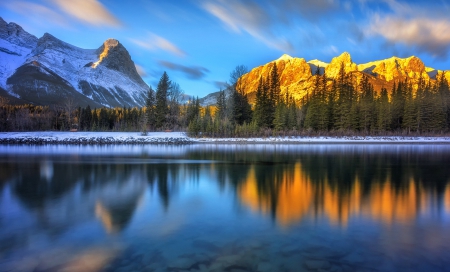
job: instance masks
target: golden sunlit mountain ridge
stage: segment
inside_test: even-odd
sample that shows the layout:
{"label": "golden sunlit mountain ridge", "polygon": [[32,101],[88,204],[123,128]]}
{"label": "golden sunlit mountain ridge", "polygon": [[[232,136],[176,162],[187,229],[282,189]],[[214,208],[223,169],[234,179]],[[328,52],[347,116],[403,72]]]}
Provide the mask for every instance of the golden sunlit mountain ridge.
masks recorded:
{"label": "golden sunlit mountain ridge", "polygon": [[[414,88],[417,88],[417,82],[421,79],[426,82],[435,80],[437,73],[444,72],[426,66],[420,58],[413,56],[406,58],[393,57],[361,64],[354,63],[349,52],[345,52],[340,55],[332,59],[330,63],[326,63],[316,59],[308,62],[303,58],[292,57],[286,54],[275,60],[255,68],[240,78],[239,82],[243,92],[248,95],[250,101],[253,102],[260,77],[267,80],[275,62],[276,64],[280,80],[281,95],[283,96],[287,93],[298,101],[312,91],[316,69],[319,69],[320,74],[325,73],[329,84],[338,76],[341,65],[343,65],[346,74],[350,74],[359,82],[363,76],[367,76],[370,82],[374,87],[375,92],[379,93],[382,88],[386,88],[390,93],[394,83],[407,80],[413,83]],[[446,80],[450,82],[450,72],[445,73]]]}

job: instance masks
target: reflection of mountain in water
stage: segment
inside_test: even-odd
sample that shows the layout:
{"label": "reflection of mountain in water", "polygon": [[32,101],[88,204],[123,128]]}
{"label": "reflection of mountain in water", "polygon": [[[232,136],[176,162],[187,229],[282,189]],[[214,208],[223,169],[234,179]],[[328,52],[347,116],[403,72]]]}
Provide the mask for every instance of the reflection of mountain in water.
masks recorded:
{"label": "reflection of mountain in water", "polygon": [[126,227],[133,214],[139,200],[144,193],[146,178],[144,168],[131,165],[81,164],[64,164],[54,163],[51,168],[49,162],[28,165],[29,169],[15,179],[13,183],[13,189],[18,198],[35,215],[42,228],[58,232],[64,231],[72,226],[92,219],[92,217],[98,216],[108,232],[118,231]]}
{"label": "reflection of mountain in water", "polygon": [[[26,160],[21,157],[19,163],[9,162],[4,164],[9,171],[0,173],[0,177],[7,179],[13,194],[27,210],[31,212],[39,227],[53,234],[64,232],[72,226],[92,220],[99,220],[108,233],[120,232],[130,224],[139,202],[144,197],[146,189],[156,192],[165,211],[169,211],[171,202],[182,189],[180,185],[183,181],[198,182],[205,179],[216,181],[220,188],[233,188],[240,200],[245,206],[269,216],[285,227],[309,218],[325,217],[334,224],[346,225],[353,216],[365,217],[388,224],[397,221],[409,222],[425,211],[432,209],[450,210],[450,170],[442,166],[442,162],[450,161],[449,148],[430,148],[389,146],[385,147],[323,146],[236,146],[214,147],[204,145],[198,146],[179,147],[186,152],[181,156],[186,163],[162,163],[164,158],[161,154],[156,163],[144,155],[139,157],[107,156],[75,156],[63,160],[53,157]],[[179,159],[179,155],[169,153],[166,159]]]}
{"label": "reflection of mountain in water", "polygon": [[55,234],[60,233],[77,224],[98,218],[108,233],[114,233],[125,229],[130,222],[137,206],[147,187],[156,190],[163,206],[168,209],[171,197],[177,192],[177,183],[185,178],[198,179],[198,167],[194,165],[162,164],[122,164],[127,160],[111,161],[103,163],[89,161],[87,162],[80,158],[73,158],[71,163],[61,162],[53,158],[39,162],[32,160],[23,165],[26,169],[12,163],[11,169],[16,169],[22,168],[22,171],[16,171],[8,177],[11,181],[12,190],[23,205],[34,214],[40,227],[48,230]]}
{"label": "reflection of mountain in water", "polygon": [[128,182],[119,186],[114,186],[108,185],[104,187],[111,187],[109,188],[103,188],[102,192],[95,204],[95,211],[96,215],[101,221],[104,227],[108,233],[114,233],[120,231],[126,227],[131,219],[139,200],[142,195],[144,187],[141,182],[134,182],[133,180],[129,180]]}
{"label": "reflection of mountain in water", "polygon": [[277,164],[270,166],[255,163],[248,166],[248,175],[237,184],[237,193],[242,203],[251,209],[272,216],[280,225],[288,226],[308,218],[326,217],[333,224],[346,225],[352,216],[368,218],[389,225],[395,222],[411,222],[422,212],[443,208],[445,212],[450,213],[450,171],[441,169],[439,162],[449,160],[448,155],[424,157],[412,156],[408,154],[399,155],[347,154],[320,154],[299,155],[295,164]]}

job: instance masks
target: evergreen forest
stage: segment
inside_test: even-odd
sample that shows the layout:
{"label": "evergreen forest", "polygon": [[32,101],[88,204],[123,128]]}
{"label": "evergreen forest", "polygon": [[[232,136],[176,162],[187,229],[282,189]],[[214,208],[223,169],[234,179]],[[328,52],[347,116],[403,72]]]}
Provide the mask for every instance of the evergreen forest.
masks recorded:
{"label": "evergreen forest", "polygon": [[172,82],[166,72],[162,74],[155,91],[150,86],[144,107],[91,108],[88,106],[84,108],[76,106],[76,102],[69,99],[60,105],[48,106],[24,105],[11,105],[7,99],[0,98],[0,131],[42,131],[46,130],[67,131],[140,131],[144,135],[150,131],[185,131],[192,137],[251,137],[319,135],[438,135],[447,134],[450,129],[450,88],[443,72],[438,73],[435,81],[420,79],[416,81],[406,79],[395,81],[391,89],[382,88],[380,92],[375,91],[367,75],[357,78],[351,73],[346,73],[342,64],[338,76],[334,79],[328,78],[326,74],[320,74],[318,69],[313,77],[314,83],[310,91],[299,101],[294,99],[289,93],[281,94],[279,75],[276,63],[272,64],[270,75],[266,78],[260,77],[253,105],[249,103],[248,95],[244,93],[239,78],[249,71],[244,65],[237,66],[231,73],[227,87],[218,93],[216,104],[209,106],[201,106],[199,98],[192,98],[186,103],[182,103],[183,92],[177,82]]}

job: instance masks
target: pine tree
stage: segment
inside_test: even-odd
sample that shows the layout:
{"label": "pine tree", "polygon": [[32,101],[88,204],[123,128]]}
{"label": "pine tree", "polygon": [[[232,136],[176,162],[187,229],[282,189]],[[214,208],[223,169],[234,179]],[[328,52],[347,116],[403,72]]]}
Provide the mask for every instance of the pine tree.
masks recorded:
{"label": "pine tree", "polygon": [[335,79],[333,79],[332,82],[330,91],[328,93],[327,103],[328,119],[328,130],[332,130],[336,128],[335,126],[336,116],[336,110],[337,90],[337,84]]}
{"label": "pine tree", "polygon": [[368,77],[364,75],[360,82],[359,86],[359,90],[361,94],[360,105],[360,128],[367,133],[372,132],[375,127],[376,114],[375,107],[375,103],[373,85],[369,82]]}
{"label": "pine tree", "polygon": [[390,106],[388,94],[387,89],[383,87],[381,90],[380,96],[378,100],[378,119],[377,123],[378,131],[381,132],[385,132],[389,130],[390,130],[391,117],[390,110]]}
{"label": "pine tree", "polygon": [[186,125],[188,125],[193,121],[197,119],[200,115],[200,105],[198,97],[195,99],[189,100],[188,103],[186,111]]}
{"label": "pine tree", "polygon": [[397,85],[394,84],[392,95],[392,112],[391,110],[392,117],[392,121],[391,128],[394,130],[398,130],[402,128],[403,119],[404,117],[405,95],[405,87],[403,83],[399,81]]}
{"label": "pine tree", "polygon": [[431,89],[430,97],[432,105],[432,112],[431,127],[432,131],[437,132],[441,132],[445,130],[446,128],[446,115],[444,103],[442,100],[442,96],[439,89],[439,82],[435,82],[437,83],[433,85]]}
{"label": "pine tree", "polygon": [[287,106],[285,102],[281,100],[280,100],[276,106],[275,115],[275,117],[273,123],[275,129],[278,130],[285,130],[287,127]]}
{"label": "pine tree", "polygon": [[312,90],[312,94],[310,98],[306,112],[305,118],[304,125],[305,128],[310,129],[317,131],[319,128],[319,119],[321,108],[321,80],[319,71],[319,67],[317,69],[314,76],[314,85]]}
{"label": "pine tree", "polygon": [[272,108],[273,107],[277,106],[276,105],[280,100],[280,95],[281,91],[277,65],[276,66],[276,62],[274,62],[272,68],[270,75],[270,91],[269,98],[271,101]]}
{"label": "pine tree", "polygon": [[166,120],[169,109],[168,108],[168,104],[167,97],[169,88],[171,83],[168,76],[166,72],[164,72],[158,84],[156,92],[155,115],[155,126],[158,130],[166,126]]}
{"label": "pine tree", "polygon": [[92,117],[92,112],[90,107],[89,105],[85,108],[81,109],[80,122],[80,129],[85,131],[91,129]]}
{"label": "pine tree", "polygon": [[319,104],[318,121],[317,126],[318,124],[318,130],[323,131],[327,131],[329,126],[329,116],[330,116],[328,104],[327,78],[325,73],[321,75],[320,74],[320,67],[318,67],[319,72],[317,72],[320,78],[318,93],[319,97]]}
{"label": "pine tree", "polygon": [[344,65],[342,62],[340,68],[338,75],[336,82],[337,82],[337,90],[338,96],[334,114],[335,120],[335,127],[340,130],[349,130],[351,127],[351,112],[354,89],[351,83],[350,77],[345,73]]}
{"label": "pine tree", "polygon": [[247,95],[241,93],[236,90],[232,93],[233,105],[233,109],[232,113],[233,119],[236,124],[240,125],[251,122],[252,117],[252,113],[250,104],[249,104]]}
{"label": "pine tree", "polygon": [[225,119],[227,111],[226,95],[224,90],[220,90],[222,91],[219,91],[219,95],[218,95],[216,103],[217,109],[215,116],[215,117],[217,121]]}
{"label": "pine tree", "polygon": [[245,87],[240,79],[249,70],[244,66],[239,64],[230,74],[230,83],[229,88],[231,95],[231,118],[235,124],[241,125],[246,122],[248,123],[251,122],[252,114],[251,105],[249,104],[247,95],[244,93]]}
{"label": "pine tree", "polygon": [[281,92],[277,66],[275,61],[274,63],[273,63],[271,70],[268,85],[268,89],[267,95],[266,110],[265,115],[267,115],[267,122],[266,122],[268,127],[272,128],[274,127],[275,113],[278,102],[279,104],[280,98],[280,92]]}
{"label": "pine tree", "polygon": [[150,128],[150,130],[153,130],[155,127],[156,118],[155,105],[155,98],[153,88],[152,90],[151,86],[147,94],[146,105],[147,124]]}
{"label": "pine tree", "polygon": [[263,79],[262,92],[262,115],[263,123],[262,127],[269,128],[273,127],[273,121],[274,115],[273,108],[272,104],[270,100],[270,90],[269,81],[264,81]]}
{"label": "pine tree", "polygon": [[410,80],[409,82],[405,82],[405,96],[404,117],[402,127],[409,133],[410,133],[417,130],[417,108],[416,99],[414,99],[412,82]]}
{"label": "pine tree", "polygon": [[291,98],[289,103],[288,104],[288,114],[287,129],[290,130],[295,130],[299,128],[298,124],[297,107],[293,99]]}
{"label": "pine tree", "polygon": [[440,72],[442,73],[438,73],[437,77],[436,82],[439,86],[437,87],[442,105],[445,117],[445,127],[446,129],[450,129],[450,90],[449,83],[446,79],[445,74],[447,72]]}
{"label": "pine tree", "polygon": [[256,93],[254,111],[253,115],[253,119],[257,126],[258,127],[260,128],[265,126],[264,113],[265,115],[264,109],[265,111],[265,105],[267,98],[264,93],[264,83],[262,77],[260,77],[260,78]]}

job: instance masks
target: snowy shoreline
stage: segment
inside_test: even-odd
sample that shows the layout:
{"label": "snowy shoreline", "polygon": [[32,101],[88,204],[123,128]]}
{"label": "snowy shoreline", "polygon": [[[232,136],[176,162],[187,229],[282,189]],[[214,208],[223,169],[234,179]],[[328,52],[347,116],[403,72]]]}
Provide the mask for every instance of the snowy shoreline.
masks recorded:
{"label": "snowy shoreline", "polygon": [[403,143],[408,144],[418,143],[422,144],[429,143],[438,144],[450,144],[450,137],[418,137],[396,136],[353,136],[331,137],[327,136],[309,137],[270,137],[264,138],[260,137],[256,138],[193,138],[186,136],[184,132],[151,132],[146,136],[142,136],[141,132],[56,132],[48,131],[46,132],[8,132],[0,133],[0,144],[27,144],[31,145],[50,144],[82,144],[86,145],[109,144],[189,144],[199,143],[224,144],[230,143],[235,144],[249,144],[256,143],[279,144],[312,144],[316,143],[323,144],[342,143],[355,144],[392,143],[399,144]]}

